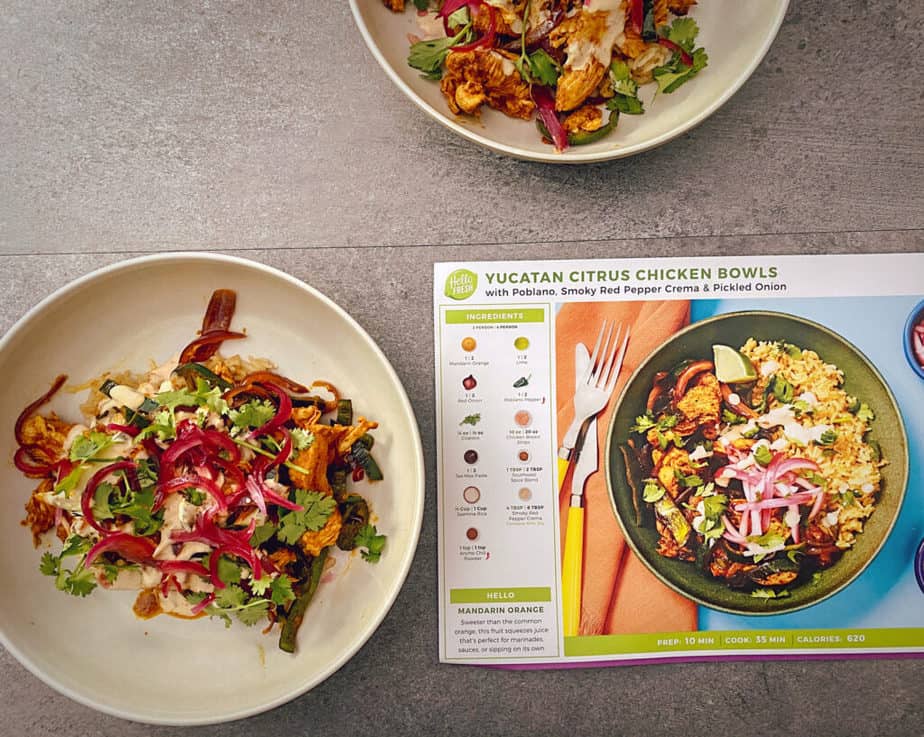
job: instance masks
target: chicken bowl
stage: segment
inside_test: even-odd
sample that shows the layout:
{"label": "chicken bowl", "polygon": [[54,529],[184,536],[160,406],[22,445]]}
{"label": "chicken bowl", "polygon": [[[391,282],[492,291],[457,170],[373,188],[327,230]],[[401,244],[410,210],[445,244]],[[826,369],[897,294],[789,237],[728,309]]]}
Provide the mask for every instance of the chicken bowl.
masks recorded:
{"label": "chicken bowl", "polygon": [[814,604],[840,591],[862,573],[884,543],[900,509],[908,477],[907,440],[894,397],[871,363],[842,337],[810,321],[771,312],[742,312],[720,316],[691,325],[658,348],[632,376],[619,402],[608,434],[607,475],[616,516],[634,553],[667,585],[701,604],[737,614],[769,614],[790,611]]}
{"label": "chicken bowl", "polygon": [[371,52],[400,90],[432,118],[468,140],[499,153],[523,159],[553,163],[584,163],[625,157],[662,145],[706,119],[735,93],[759,65],[781,25],[788,0],[744,4],[730,0],[658,0],[595,0],[586,4],[563,0],[447,0],[440,2],[393,0],[350,0],[355,20]]}

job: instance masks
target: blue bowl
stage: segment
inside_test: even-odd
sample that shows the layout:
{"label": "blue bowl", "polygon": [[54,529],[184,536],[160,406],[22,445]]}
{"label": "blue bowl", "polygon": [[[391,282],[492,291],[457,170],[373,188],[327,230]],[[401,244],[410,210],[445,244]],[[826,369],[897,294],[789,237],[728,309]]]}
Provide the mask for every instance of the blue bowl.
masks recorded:
{"label": "blue bowl", "polygon": [[904,327],[903,334],[903,347],[906,358],[913,371],[922,379],[924,379],[924,368],[914,354],[912,345],[914,326],[918,324],[924,320],[924,300],[916,305],[909,315]]}

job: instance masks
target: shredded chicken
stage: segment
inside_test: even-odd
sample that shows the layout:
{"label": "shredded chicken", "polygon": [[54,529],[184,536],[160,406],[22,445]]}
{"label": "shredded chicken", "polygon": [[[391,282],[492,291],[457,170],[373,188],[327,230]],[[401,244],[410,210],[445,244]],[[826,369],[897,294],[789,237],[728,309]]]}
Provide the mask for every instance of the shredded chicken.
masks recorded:
{"label": "shredded chicken", "polygon": [[655,28],[659,28],[668,24],[668,0],[654,0],[653,5],[653,19]]}
{"label": "shredded chicken", "polygon": [[292,484],[299,488],[316,491],[330,496],[333,492],[327,477],[327,468],[334,458],[337,444],[342,436],[349,431],[350,426],[329,426],[318,424],[304,426],[296,420],[299,425],[310,431],[314,437],[312,444],[298,453],[294,460],[294,464],[305,470],[305,473],[290,468],[290,477]]}
{"label": "shredded chicken", "polygon": [[64,455],[64,444],[72,425],[63,421],[52,412],[49,416],[33,415],[24,422],[22,429],[22,446],[35,461],[45,464],[54,463]]}
{"label": "shredded chicken", "polygon": [[687,390],[683,397],[677,403],[677,407],[688,420],[695,421],[698,425],[718,421],[720,416],[721,398],[719,383],[714,374],[707,373],[702,376],[699,384]]}
{"label": "shredded chicken", "polygon": [[[567,111],[576,109],[590,96],[603,80],[612,52],[612,48],[604,48],[604,40],[610,19],[610,13],[603,11],[589,12],[583,10],[562,22],[549,35],[549,41],[554,48],[591,47],[594,52],[580,66],[575,67],[575,59],[567,59],[557,83],[555,106],[557,111]],[[603,57],[604,62],[599,57]]]}
{"label": "shredded chicken", "polygon": [[26,516],[21,524],[30,528],[34,546],[38,547],[41,541],[41,536],[55,525],[56,508],[50,505],[42,499],[40,495],[51,492],[55,486],[50,479],[44,479],[33,492],[25,506]]}
{"label": "shredded chicken", "polygon": [[678,473],[685,477],[695,473],[695,469],[689,458],[689,453],[684,449],[672,447],[657,462],[655,472],[658,479],[672,497],[676,498],[680,491]]}
{"label": "shredded chicken", "polygon": [[478,115],[481,105],[486,104],[512,117],[529,119],[535,108],[529,89],[510,60],[496,51],[480,49],[470,51],[449,53],[446,60],[446,72],[441,82],[441,88],[451,110],[456,114]]}
{"label": "shredded chicken", "polygon": [[599,129],[603,124],[602,120],[603,116],[600,108],[593,105],[585,105],[569,115],[563,120],[562,124],[565,130],[570,133],[591,132]]}
{"label": "shredded chicken", "polygon": [[339,509],[335,507],[322,528],[317,531],[307,531],[299,538],[299,544],[306,554],[313,556],[317,556],[323,548],[335,544],[339,535],[342,524],[342,517]]}
{"label": "shredded chicken", "polygon": [[670,11],[677,15],[686,15],[693,6],[697,4],[697,0],[668,0],[668,7]]}

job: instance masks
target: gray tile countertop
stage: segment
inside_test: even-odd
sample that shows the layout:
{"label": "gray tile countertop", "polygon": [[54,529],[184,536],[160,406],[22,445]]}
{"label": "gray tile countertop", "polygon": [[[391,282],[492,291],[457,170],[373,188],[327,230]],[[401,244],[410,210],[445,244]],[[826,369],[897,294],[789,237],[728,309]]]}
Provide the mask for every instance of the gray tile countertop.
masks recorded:
{"label": "gray tile countertop", "polygon": [[[142,2],[7,0],[0,4],[0,330],[5,331],[41,298],[81,274],[132,255],[175,250],[229,251],[285,270],[324,291],[355,316],[385,351],[414,401],[427,459],[427,506],[420,544],[408,581],[385,622],[354,659],[313,691],[284,706],[244,721],[196,729],[202,735],[542,734],[722,734],[921,735],[924,660],[775,661],[518,672],[443,665],[437,663],[435,450],[431,270],[435,260],[924,251],[924,95],[914,65],[924,33],[924,4],[894,0],[794,1],[775,44],[750,82],[707,122],[666,146],[628,160],[577,168],[522,163],[484,152],[431,122],[391,84],[362,43],[346,3]],[[30,675],[10,654],[0,650],[0,735],[168,735],[182,730],[123,722],[73,703]]]}

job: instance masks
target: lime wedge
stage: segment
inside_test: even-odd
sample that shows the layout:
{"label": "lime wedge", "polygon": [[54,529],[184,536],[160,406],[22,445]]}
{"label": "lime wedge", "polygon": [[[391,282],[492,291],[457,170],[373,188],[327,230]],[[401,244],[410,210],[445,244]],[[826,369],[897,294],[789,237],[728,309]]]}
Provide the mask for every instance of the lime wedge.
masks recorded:
{"label": "lime wedge", "polygon": [[720,382],[729,383],[747,383],[755,381],[757,377],[757,373],[753,364],[748,357],[730,346],[718,344],[713,346],[714,363],[716,376]]}

